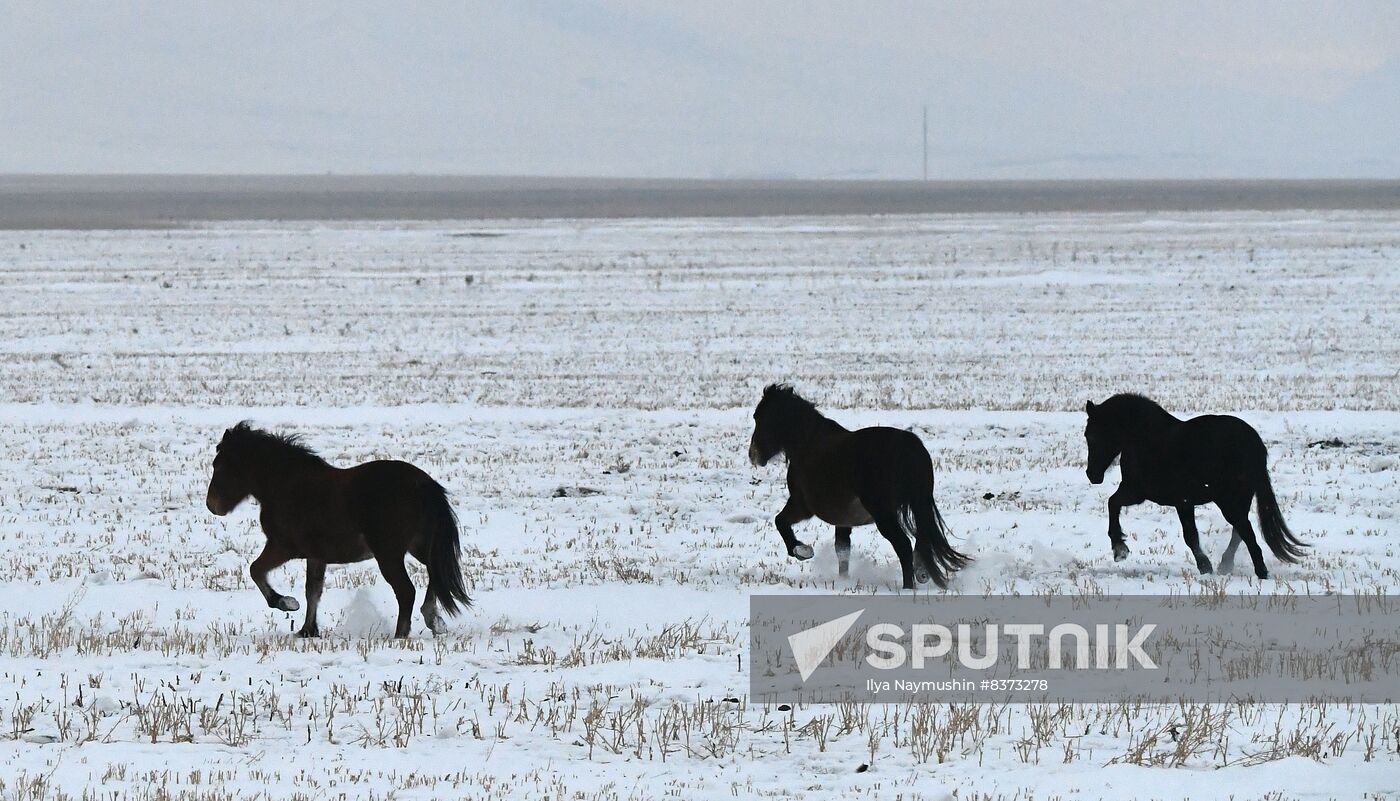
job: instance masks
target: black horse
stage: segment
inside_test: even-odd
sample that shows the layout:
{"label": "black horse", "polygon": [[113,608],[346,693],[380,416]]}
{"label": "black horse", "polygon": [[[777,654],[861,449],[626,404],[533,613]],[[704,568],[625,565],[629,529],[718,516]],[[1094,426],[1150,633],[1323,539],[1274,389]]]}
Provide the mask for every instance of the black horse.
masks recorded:
{"label": "black horse", "polygon": [[812,558],[813,550],[794,536],[792,525],[815,516],[835,527],[839,574],[848,575],[851,527],[874,523],[893,547],[901,563],[904,589],[913,589],[916,576],[914,554],[937,586],[946,588],[949,576],[971,560],[948,545],[945,525],[933,500],[934,479],[931,458],[919,438],[909,431],[885,427],[871,427],[852,432],[818,412],[814,406],[785,385],[769,385],[754,413],[755,426],[750,445],[750,461],[758,467],[783,452],[789,461],[787,480],[790,498],[774,520],[789,555],[800,560]]}
{"label": "black horse", "polygon": [[1257,497],[1260,526],[1265,542],[1279,561],[1296,563],[1307,546],[1290,532],[1279,509],[1267,470],[1267,450],[1255,429],[1234,416],[1204,415],[1183,422],[1147,398],[1134,394],[1117,394],[1100,404],[1086,403],[1087,476],[1093,484],[1102,484],[1106,469],[1121,455],[1121,484],[1108,500],[1109,535],[1115,560],[1121,561],[1129,553],[1119,521],[1121,507],[1139,504],[1145,500],[1177,509],[1185,540],[1202,574],[1212,573],[1212,564],[1200,547],[1193,507],[1214,502],[1233,529],[1233,537],[1219,564],[1220,573],[1230,573],[1238,543],[1246,543],[1258,578],[1269,577],[1249,516],[1251,502]]}
{"label": "black horse", "polygon": [[459,566],[460,547],[457,521],[442,486],[417,467],[401,461],[376,460],[346,469],[334,468],[293,435],[278,435],[252,428],[245,421],[226,431],[217,447],[206,503],[210,513],[226,516],[251,494],[261,505],[260,521],[268,542],[250,567],[251,577],[270,607],[295,612],[299,602],[270,588],[267,573],[292,559],[307,559],[306,618],[298,634],[304,637],[318,636],[317,613],[327,564],[352,563],[374,558],[399,602],[395,637],[408,637],[415,591],[404,562],[407,552],[427,567],[429,582],[421,610],[425,623],[435,634],[439,629],[438,604],[451,616],[470,604]]}

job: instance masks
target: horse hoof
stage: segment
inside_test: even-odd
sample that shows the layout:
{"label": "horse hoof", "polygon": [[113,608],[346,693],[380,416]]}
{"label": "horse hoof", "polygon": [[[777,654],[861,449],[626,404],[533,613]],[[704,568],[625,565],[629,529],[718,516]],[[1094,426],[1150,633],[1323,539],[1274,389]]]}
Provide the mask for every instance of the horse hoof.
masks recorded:
{"label": "horse hoof", "polygon": [[791,548],[790,555],[796,559],[804,561],[810,559],[814,556],[814,550],[808,545],[799,543]]}
{"label": "horse hoof", "polygon": [[1213,573],[1213,566],[1208,562],[1200,562],[1198,565],[1198,569],[1201,575],[1209,575]]}
{"label": "horse hoof", "polygon": [[303,639],[310,638],[316,638],[320,636],[318,629],[308,629],[304,628],[297,631],[296,636]]}
{"label": "horse hoof", "polygon": [[1120,562],[1126,559],[1129,554],[1129,549],[1125,546],[1114,546],[1113,551],[1114,562]]}
{"label": "horse hoof", "polygon": [[927,584],[930,580],[930,575],[924,568],[918,568],[915,573],[915,579],[918,585]]}
{"label": "horse hoof", "polygon": [[1257,578],[1261,580],[1266,580],[1270,578],[1270,575],[1267,570],[1256,571]]}
{"label": "horse hoof", "polygon": [[300,610],[300,603],[295,599],[288,596],[281,596],[277,603],[277,608],[283,611],[292,612]]}
{"label": "horse hoof", "polygon": [[1217,568],[1217,573],[1220,575],[1230,575],[1233,571],[1233,564],[1231,563],[1222,561]]}

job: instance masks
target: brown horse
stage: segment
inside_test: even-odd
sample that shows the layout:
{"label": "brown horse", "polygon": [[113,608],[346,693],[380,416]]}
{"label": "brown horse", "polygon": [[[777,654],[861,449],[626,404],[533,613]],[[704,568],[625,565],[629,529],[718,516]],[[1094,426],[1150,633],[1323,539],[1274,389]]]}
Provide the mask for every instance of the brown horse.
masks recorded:
{"label": "brown horse", "polygon": [[904,589],[913,589],[916,580],[915,553],[922,567],[938,586],[945,588],[951,574],[971,561],[948,544],[946,528],[933,500],[934,479],[931,458],[919,438],[907,430],[873,426],[852,432],[818,412],[814,406],[785,385],[769,385],[754,413],[755,426],[750,445],[750,461],[758,467],[783,452],[789,461],[787,480],[790,498],[774,520],[789,555],[800,560],[812,558],[813,550],[794,536],[792,525],[815,516],[835,527],[839,573],[848,574],[851,527],[873,523],[893,547],[901,563]]}
{"label": "brown horse", "polygon": [[260,521],[268,542],[250,567],[251,578],[272,608],[296,612],[299,602],[270,588],[267,573],[294,558],[307,560],[306,617],[298,636],[318,637],[317,612],[327,564],[352,563],[374,558],[397,598],[398,612],[395,637],[408,637],[416,591],[403,562],[408,552],[427,568],[429,582],[421,611],[426,625],[436,634],[439,630],[438,605],[449,615],[458,614],[458,604],[470,605],[459,566],[460,544],[456,518],[442,486],[417,467],[401,461],[377,460],[341,470],[330,465],[293,435],[279,435],[256,429],[243,422],[225,431],[216,451],[206,504],[212,514],[226,516],[250,495],[261,504]]}

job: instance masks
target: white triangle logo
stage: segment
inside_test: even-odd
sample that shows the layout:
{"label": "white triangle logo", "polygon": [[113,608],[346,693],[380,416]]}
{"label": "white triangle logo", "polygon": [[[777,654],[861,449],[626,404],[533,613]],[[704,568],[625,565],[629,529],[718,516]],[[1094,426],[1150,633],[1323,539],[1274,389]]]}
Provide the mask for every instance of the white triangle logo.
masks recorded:
{"label": "white triangle logo", "polygon": [[788,637],[789,645],[803,681],[808,679],[866,610],[862,609],[839,618],[799,632]]}

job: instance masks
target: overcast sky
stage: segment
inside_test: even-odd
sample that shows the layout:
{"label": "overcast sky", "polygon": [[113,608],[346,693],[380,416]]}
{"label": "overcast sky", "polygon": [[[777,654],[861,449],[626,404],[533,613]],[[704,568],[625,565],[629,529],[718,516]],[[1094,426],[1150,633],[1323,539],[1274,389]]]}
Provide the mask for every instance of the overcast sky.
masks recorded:
{"label": "overcast sky", "polygon": [[390,172],[677,177],[919,177],[921,108],[928,104],[931,178],[1166,177],[1400,177],[1400,2],[959,2],[769,2],[742,0],[450,3],[284,2],[46,2],[0,0],[0,172]]}

